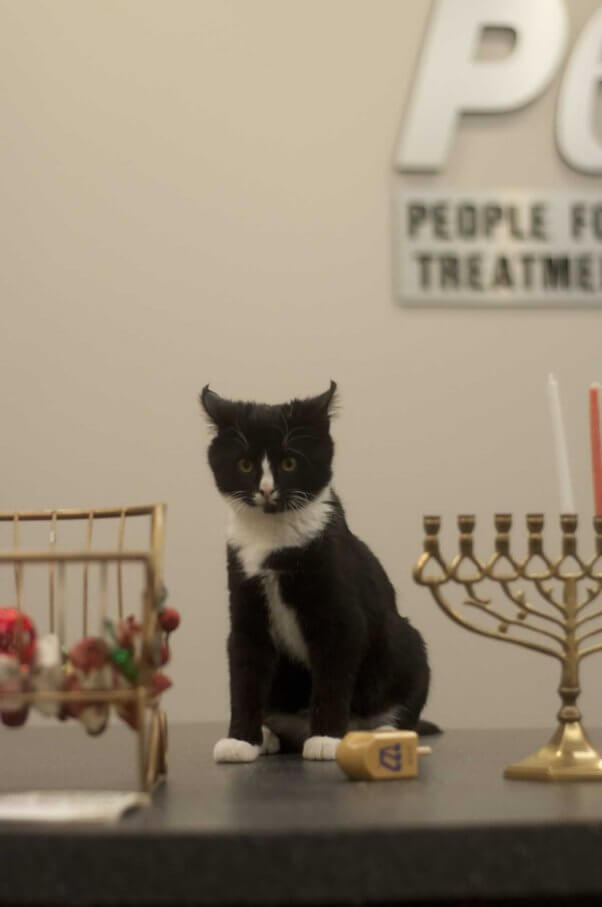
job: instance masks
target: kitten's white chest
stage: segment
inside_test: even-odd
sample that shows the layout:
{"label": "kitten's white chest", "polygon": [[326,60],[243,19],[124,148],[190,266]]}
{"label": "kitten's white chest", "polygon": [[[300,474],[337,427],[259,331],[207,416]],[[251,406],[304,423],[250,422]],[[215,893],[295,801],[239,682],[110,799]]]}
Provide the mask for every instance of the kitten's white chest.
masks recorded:
{"label": "kitten's white chest", "polygon": [[271,636],[277,648],[285,651],[288,655],[304,664],[309,666],[309,653],[294,610],[282,600],[278,578],[274,572],[268,570],[262,574],[262,581],[267,601]]}
{"label": "kitten's white chest", "polygon": [[283,601],[277,574],[271,570],[262,569],[262,564],[274,548],[257,541],[237,548],[236,552],[247,578],[260,576],[266,598],[271,636],[278,650],[283,650],[291,657],[305,664],[309,664],[308,650],[294,610]]}
{"label": "kitten's white chest", "polygon": [[328,521],[331,511],[329,491],[325,492],[300,511],[266,516],[261,510],[233,510],[228,530],[228,541],[235,550],[246,577],[260,576],[267,602],[271,635],[277,648],[284,651],[291,657],[305,664],[309,665],[309,653],[294,610],[283,601],[277,574],[273,571],[264,569],[263,564],[272,552],[291,547],[301,547],[307,544],[321,532]]}

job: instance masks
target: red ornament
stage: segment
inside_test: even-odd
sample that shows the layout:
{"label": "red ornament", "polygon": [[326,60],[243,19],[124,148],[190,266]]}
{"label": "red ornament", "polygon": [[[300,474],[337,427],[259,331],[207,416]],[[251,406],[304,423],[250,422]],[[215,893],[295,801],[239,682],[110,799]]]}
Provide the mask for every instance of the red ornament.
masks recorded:
{"label": "red ornament", "polygon": [[87,674],[91,671],[95,670],[99,670],[107,664],[109,657],[109,648],[107,644],[103,639],[96,637],[87,637],[72,647],[69,653],[69,657],[73,667]]}
{"label": "red ornament", "polygon": [[[79,720],[83,723],[88,734],[95,736],[103,732],[107,724],[109,715],[108,705],[104,703],[92,703],[85,700],[68,702],[63,717],[70,716]],[[74,672],[66,677],[63,689],[68,692],[86,692],[81,680]]]}
{"label": "red ornament", "polygon": [[0,702],[0,719],[5,725],[14,727],[22,725],[27,720],[29,705],[21,705],[18,700],[13,699],[10,694],[18,694],[24,691],[26,687],[26,676],[29,669],[21,665],[16,654],[10,653],[0,653]]}
{"label": "red ornament", "polygon": [[33,622],[27,615],[12,607],[0,608],[0,653],[16,656],[21,664],[30,666],[34,658],[36,643],[36,631]]}
{"label": "red ornament", "polygon": [[151,682],[151,694],[153,697],[161,694],[171,686],[172,682],[166,675],[161,672],[156,672],[153,676]]}
{"label": "red ornament", "polygon": [[169,647],[167,642],[161,642],[159,652],[159,664],[163,667],[169,661],[170,657],[170,652]]}
{"label": "red ornament", "polygon": [[119,646],[126,649],[132,653],[135,653],[136,644],[136,640],[140,635],[142,631],[142,625],[132,614],[120,622],[117,628],[116,638]]}
{"label": "red ornament", "polygon": [[180,621],[180,616],[178,611],[172,608],[165,608],[159,615],[159,623],[162,630],[169,634],[178,628]]}
{"label": "red ornament", "polygon": [[119,716],[128,726],[134,730],[139,730],[138,715],[138,710],[135,703],[121,703],[116,705],[116,711]]}
{"label": "red ornament", "polygon": [[21,708],[17,711],[7,712],[3,712],[0,717],[3,724],[9,727],[21,727],[27,720],[29,710],[29,706],[27,705]]}
{"label": "red ornament", "polygon": [[[88,690],[108,690],[112,688],[112,669],[109,658],[110,652],[108,645],[101,637],[86,637],[71,648],[69,656],[73,673],[66,678],[65,688],[74,692],[78,691],[84,693]],[[100,734],[105,728],[110,714],[108,704],[101,702],[91,702],[84,699],[70,703],[69,713],[81,721],[90,735]]]}
{"label": "red ornament", "polygon": [[[82,690],[79,680],[74,673],[66,675],[63,685],[63,691],[68,692],[74,692]],[[78,701],[70,701],[64,704],[63,708],[66,715],[72,717],[77,718],[85,704]]]}

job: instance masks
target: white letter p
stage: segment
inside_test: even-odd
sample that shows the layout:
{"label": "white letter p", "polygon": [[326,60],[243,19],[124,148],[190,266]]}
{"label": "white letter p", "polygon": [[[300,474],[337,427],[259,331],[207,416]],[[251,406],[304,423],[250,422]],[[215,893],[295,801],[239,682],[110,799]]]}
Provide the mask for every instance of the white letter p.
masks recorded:
{"label": "white letter p", "polygon": [[[540,94],[551,79],[562,58],[567,38],[567,18],[563,0],[436,0],[418,71],[395,156],[395,166],[403,170],[438,170],[446,163],[451,147],[457,120],[461,113],[490,113],[514,110],[528,103]],[[493,61],[475,59],[483,29],[488,28],[510,28],[516,35],[515,47],[505,59]]]}

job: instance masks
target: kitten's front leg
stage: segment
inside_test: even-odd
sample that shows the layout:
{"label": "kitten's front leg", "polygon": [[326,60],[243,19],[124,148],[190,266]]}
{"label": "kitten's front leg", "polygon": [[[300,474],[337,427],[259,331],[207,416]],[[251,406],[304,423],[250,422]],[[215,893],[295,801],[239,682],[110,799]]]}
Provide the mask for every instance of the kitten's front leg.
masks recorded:
{"label": "kitten's front leg", "polygon": [[335,760],[336,750],[341,739],[347,731],[350,717],[350,705],[357,660],[351,647],[347,652],[344,641],[339,640],[339,644],[322,645],[319,652],[312,652],[312,697],[310,709],[310,736],[304,743],[303,758],[311,760]]}
{"label": "kitten's front leg", "polygon": [[237,576],[237,582],[230,582],[231,631],[228,642],[230,686],[231,717],[228,737],[219,740],[214,747],[214,759],[218,762],[253,762],[260,754],[277,752],[279,748],[278,737],[261,725],[275,663],[275,651],[269,632],[266,605],[259,579],[255,578],[241,582]]}

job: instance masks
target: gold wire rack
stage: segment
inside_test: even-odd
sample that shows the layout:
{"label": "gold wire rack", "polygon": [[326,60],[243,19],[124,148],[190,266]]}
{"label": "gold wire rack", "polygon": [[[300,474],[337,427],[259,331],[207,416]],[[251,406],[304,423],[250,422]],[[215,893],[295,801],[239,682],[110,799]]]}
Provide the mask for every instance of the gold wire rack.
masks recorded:
{"label": "gold wire rack", "polygon": [[[12,523],[12,550],[0,550],[0,565],[13,569],[17,611],[25,611],[25,579],[28,569],[35,565],[48,565],[48,624],[50,632],[57,635],[62,649],[67,645],[66,570],[75,565],[82,565],[81,596],[82,631],[84,639],[90,632],[91,567],[99,565],[99,616],[101,625],[111,614],[108,587],[109,569],[116,571],[116,607],[118,620],[124,619],[124,566],[141,564],[143,576],[140,605],[141,643],[136,665],[136,682],[127,689],[46,690],[0,693],[0,708],[6,695],[23,706],[45,703],[120,706],[129,706],[134,712],[133,724],[138,737],[137,754],[140,790],[150,792],[165,778],[167,771],[167,718],[160,706],[160,697],[151,689],[151,680],[157,669],[157,643],[160,632],[158,617],[165,594],[163,582],[163,557],[166,507],[163,503],[143,506],[93,509],[60,509],[29,511],[0,511],[0,524]],[[83,526],[83,546],[59,551],[59,524],[65,521],[76,521]],[[40,550],[29,549],[22,544],[25,526],[30,523],[48,523],[48,548]],[[145,518],[149,524],[149,544],[130,549],[125,546],[126,528],[132,521]],[[94,529],[99,521],[113,521],[116,525],[116,546],[97,550],[93,549]]]}

